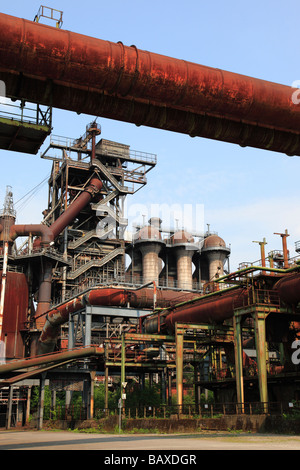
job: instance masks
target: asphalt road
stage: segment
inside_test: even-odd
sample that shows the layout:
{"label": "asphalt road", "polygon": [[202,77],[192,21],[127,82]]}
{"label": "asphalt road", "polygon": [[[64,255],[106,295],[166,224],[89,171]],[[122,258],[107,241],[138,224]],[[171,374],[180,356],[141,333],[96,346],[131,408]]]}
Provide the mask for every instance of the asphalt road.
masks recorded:
{"label": "asphalt road", "polygon": [[151,451],[169,451],[168,455],[179,455],[187,451],[192,455],[191,451],[212,450],[300,450],[300,436],[273,435],[238,433],[222,433],[205,432],[197,434],[171,435],[164,435],[151,434],[147,435],[129,434],[90,434],[67,431],[19,431],[5,430],[0,432],[0,451],[5,450],[93,450],[101,451],[103,458],[108,458],[112,460],[103,463],[122,463],[113,461],[112,455],[121,457],[130,455],[130,451],[140,451],[138,460],[134,466],[147,463],[154,464],[155,460],[148,462]]}

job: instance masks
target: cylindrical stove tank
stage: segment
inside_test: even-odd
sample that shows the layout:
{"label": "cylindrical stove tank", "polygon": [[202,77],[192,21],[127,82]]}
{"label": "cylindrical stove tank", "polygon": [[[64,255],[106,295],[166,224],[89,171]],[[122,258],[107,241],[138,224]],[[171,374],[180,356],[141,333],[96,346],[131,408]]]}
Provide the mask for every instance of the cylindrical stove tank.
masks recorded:
{"label": "cylindrical stove tank", "polygon": [[[6,352],[6,359],[19,358],[24,357],[24,343],[22,333],[27,328],[28,296],[28,286],[25,274],[21,273],[8,271],[6,279],[6,287],[5,291],[4,308],[3,323],[1,341],[4,343]],[[2,281],[2,270],[0,273],[0,278]]]}
{"label": "cylindrical stove tank", "polygon": [[161,269],[161,261],[159,256],[163,243],[161,239],[161,235],[159,231],[155,226],[149,225],[141,228],[135,237],[135,246],[139,249],[142,254],[143,278],[143,284],[154,281],[158,285],[159,276]]}
{"label": "cylindrical stove tank", "polygon": [[183,230],[179,230],[171,237],[171,241],[174,247],[173,249],[175,253],[176,257],[177,267],[177,287],[182,289],[189,290],[193,289],[193,284],[192,273],[193,269],[192,258],[197,248],[194,244],[194,238],[187,232]]}
{"label": "cylindrical stove tank", "polygon": [[230,249],[226,245],[222,238],[215,234],[212,234],[205,238],[202,250],[201,251],[201,256],[203,256],[207,259],[208,263],[209,277],[208,281],[212,281],[219,277],[223,275],[224,271],[224,262],[230,253]]}

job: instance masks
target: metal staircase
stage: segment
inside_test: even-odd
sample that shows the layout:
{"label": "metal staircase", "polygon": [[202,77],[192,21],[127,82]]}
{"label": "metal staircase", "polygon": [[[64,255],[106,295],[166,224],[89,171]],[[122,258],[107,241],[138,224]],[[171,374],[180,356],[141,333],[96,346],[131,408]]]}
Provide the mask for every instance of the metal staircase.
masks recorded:
{"label": "metal staircase", "polygon": [[111,174],[110,170],[97,159],[93,160],[93,166],[97,167],[100,171],[114,187],[116,189],[121,193],[124,194],[133,194],[133,189],[128,189],[130,188],[121,185],[115,177]]}
{"label": "metal staircase", "polygon": [[101,267],[106,264],[117,256],[122,255],[125,253],[124,248],[116,248],[101,259],[93,259],[84,264],[80,266],[75,270],[68,273],[67,277],[69,278],[67,279],[75,279],[89,269],[93,267]]}

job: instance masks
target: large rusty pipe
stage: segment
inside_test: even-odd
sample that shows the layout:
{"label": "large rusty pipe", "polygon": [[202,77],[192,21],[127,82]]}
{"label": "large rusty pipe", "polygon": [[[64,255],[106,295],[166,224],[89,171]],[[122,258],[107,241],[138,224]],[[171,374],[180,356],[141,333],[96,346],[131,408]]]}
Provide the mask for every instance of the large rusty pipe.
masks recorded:
{"label": "large rusty pipe", "polygon": [[38,295],[38,303],[35,315],[37,317],[36,324],[36,328],[40,328],[44,326],[45,319],[39,316],[50,309],[51,298],[52,286],[52,262],[44,262],[43,267],[40,274],[40,279]]}
{"label": "large rusty pipe", "polygon": [[[92,178],[89,184],[73,203],[72,202],[66,210],[48,229],[52,235],[54,241],[60,233],[67,227],[84,208],[101,189],[102,187],[102,182],[97,178]],[[36,324],[37,328],[43,327],[45,322],[45,318],[41,316],[50,309],[52,282],[52,265],[49,263],[45,263],[42,270],[38,298],[38,304],[36,312],[36,318],[37,316]],[[40,240],[38,240],[35,247],[38,245]],[[43,239],[41,239],[41,244],[43,244]],[[42,225],[40,226],[44,227],[46,226]]]}
{"label": "large rusty pipe", "polygon": [[296,306],[300,301],[300,274],[297,272],[290,274],[284,276],[274,284],[274,291],[278,292],[279,297],[282,301],[288,305],[292,306]]}
{"label": "large rusty pipe", "polygon": [[[135,308],[153,308],[154,298],[154,290],[150,288],[134,289],[126,289],[109,287],[107,288],[95,288],[81,295],[58,306],[47,313],[44,327],[39,339],[38,353],[43,354],[52,351],[57,341],[58,334],[60,330],[60,326],[68,321],[69,315],[83,309],[88,305],[101,306],[107,306],[124,307],[129,305]],[[157,307],[166,307],[173,304],[174,305],[180,301],[187,301],[197,297],[197,293],[171,291],[167,290],[157,290],[155,301]]]}
{"label": "large rusty pipe", "polygon": [[[34,242],[34,247],[45,246],[50,246],[61,232],[68,226],[81,211],[102,188],[102,182],[97,178],[92,178],[89,184],[73,203],[71,203],[64,213],[49,227],[43,224],[13,225],[10,228],[10,239],[13,240],[20,236],[34,235],[40,237]],[[45,320],[41,315],[49,310],[51,301],[52,263],[46,263],[42,266],[38,297],[38,303],[36,313],[36,326],[39,328],[44,326]]]}
{"label": "large rusty pipe", "polygon": [[[209,324],[226,320],[232,318],[235,309],[247,303],[249,298],[249,291],[244,288],[231,288],[225,291],[220,291],[186,303],[166,310],[160,314],[155,314],[145,318],[143,325],[145,333],[157,333],[161,328],[165,328],[170,334],[174,332],[176,322],[187,323],[200,323]],[[285,273],[273,286],[273,292],[278,294],[280,301],[290,306],[296,306],[300,301],[300,272]]]}
{"label": "large rusty pipe", "polygon": [[19,237],[32,235],[40,237],[41,245],[50,245],[54,242],[54,238],[52,230],[48,226],[41,224],[26,224],[24,225],[12,225],[10,228],[10,238],[12,241]]}
{"label": "large rusty pipe", "polygon": [[95,194],[99,193],[103,185],[101,181],[97,178],[92,178],[89,184],[78,197],[70,204],[66,210],[50,227],[51,230],[55,239],[76,217],[87,205],[91,201]]}
{"label": "large rusty pipe", "polygon": [[248,289],[244,288],[234,287],[224,291],[218,291],[213,294],[196,299],[193,301],[184,303],[180,305],[167,309],[159,314],[151,315],[144,320],[143,327],[145,333],[156,333],[161,330],[166,331],[170,334],[174,333],[176,323],[201,323],[205,324],[220,323],[233,317],[234,309],[247,303],[249,293]]}
{"label": "large rusty pipe", "polygon": [[[248,304],[250,292],[247,288],[237,286],[200,297],[196,294],[188,293],[182,294],[167,290],[158,290],[156,296],[156,306],[166,308],[160,313],[145,317],[143,324],[144,332],[151,334],[164,329],[173,334],[176,322],[191,323],[220,323],[233,317],[234,309]],[[60,305],[47,313],[45,324],[39,340],[39,354],[51,351],[56,343],[59,330],[61,325],[68,321],[69,315],[82,309],[87,305],[125,306],[129,304],[133,307],[151,308],[153,304],[153,289],[145,288],[140,290],[113,288],[96,288]],[[278,293],[281,300],[286,301],[289,305],[296,304],[300,301],[300,273],[288,273],[274,284],[273,290]]]}
{"label": "large rusty pipe", "polygon": [[103,355],[103,349],[98,347],[89,347],[87,348],[83,348],[57,353],[50,354],[46,356],[37,357],[33,358],[29,358],[21,360],[12,361],[6,364],[0,365],[0,375],[4,374],[5,375],[11,372],[32,367],[42,366],[46,364],[52,364],[59,363],[64,361],[71,360],[76,358]]}
{"label": "large rusty pipe", "polygon": [[75,111],[163,129],[235,143],[282,152],[292,155],[300,155],[300,107],[293,103],[292,96],[295,90],[290,87],[189,62],[125,46],[121,43],[113,43],[6,15],[0,13],[0,78],[5,81],[7,95],[26,98],[31,101]]}
{"label": "large rusty pipe", "polygon": [[[35,224],[11,225],[9,232],[10,240],[13,241],[18,237],[23,236],[28,236],[30,235],[37,236],[41,239],[35,243],[35,247],[40,244],[44,246],[51,245],[60,233],[64,230],[67,225],[69,225],[80,212],[102,188],[102,182],[97,178],[93,178],[88,185],[73,203],[71,203],[64,213],[49,227],[43,224]],[[0,229],[0,233],[2,232],[3,228]]]}

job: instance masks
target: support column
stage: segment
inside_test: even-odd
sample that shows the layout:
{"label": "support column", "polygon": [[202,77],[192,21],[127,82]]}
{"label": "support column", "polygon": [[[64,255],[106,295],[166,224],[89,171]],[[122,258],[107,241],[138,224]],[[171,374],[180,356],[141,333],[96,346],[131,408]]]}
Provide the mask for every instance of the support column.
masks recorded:
{"label": "support column", "polygon": [[260,312],[256,311],[254,315],[255,325],[255,333],[256,351],[258,370],[259,389],[260,395],[260,400],[264,405],[264,411],[267,412],[268,406],[268,400],[267,377],[266,338],[265,325],[265,314]]}
{"label": "support column", "polygon": [[161,371],[161,399],[163,404],[166,404],[167,402],[166,378],[167,374],[166,372],[166,368],[163,368]]}
{"label": "support column", "polygon": [[93,419],[94,417],[94,387],[95,381],[96,371],[92,371],[91,373],[90,371],[90,419]]}
{"label": "support column", "polygon": [[44,402],[45,390],[45,383],[46,375],[47,374],[43,373],[40,379],[39,394],[38,414],[37,429],[40,430],[42,429],[43,425]]}
{"label": "support column", "polygon": [[[8,242],[5,242],[4,245],[3,265],[2,272],[1,294],[0,297],[0,340],[1,342],[2,334],[3,319],[4,313],[4,303],[5,299],[6,281],[7,272],[8,254]],[[5,361],[5,357],[4,355],[4,359]]]}
{"label": "support column", "polygon": [[235,314],[233,318],[234,334],[234,344],[235,360],[236,382],[237,397],[237,401],[241,406],[241,412],[244,413],[244,395],[243,372],[243,362],[242,339],[241,317]]}
{"label": "support column", "polygon": [[74,321],[74,317],[71,313],[71,315],[69,315],[68,330],[68,349],[73,349],[75,344],[75,340]]}
{"label": "support column", "polygon": [[105,372],[105,415],[107,415],[109,414],[108,407],[108,383],[109,373],[109,369],[107,365],[108,355],[108,345],[109,344],[105,343],[105,366],[104,364]]}
{"label": "support column", "polygon": [[13,394],[13,386],[10,386],[9,388],[9,392],[7,408],[6,419],[6,429],[10,429],[11,425],[12,410]]}
{"label": "support column", "polygon": [[126,352],[125,345],[125,337],[123,332],[122,334],[121,353],[121,381],[120,385],[121,395],[121,402],[123,415],[125,415],[125,402],[123,398],[123,394],[125,394],[125,390],[126,390],[124,385],[125,383],[125,356]]}
{"label": "support column", "polygon": [[29,422],[30,412],[31,394],[32,387],[30,385],[27,390],[26,410],[25,423],[26,424],[30,423]]}
{"label": "support column", "polygon": [[179,413],[183,412],[182,411],[183,399],[183,337],[184,339],[183,331],[178,328],[177,323],[176,325],[175,335],[176,345],[176,377],[177,399],[177,404],[179,409]]}
{"label": "support column", "polygon": [[172,405],[172,371],[169,369],[167,369],[168,381],[168,404],[169,406]]}
{"label": "support column", "polygon": [[91,344],[91,328],[92,318],[92,314],[86,311],[85,314],[85,340],[84,345],[85,347],[89,347]]}

